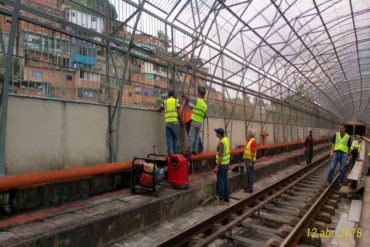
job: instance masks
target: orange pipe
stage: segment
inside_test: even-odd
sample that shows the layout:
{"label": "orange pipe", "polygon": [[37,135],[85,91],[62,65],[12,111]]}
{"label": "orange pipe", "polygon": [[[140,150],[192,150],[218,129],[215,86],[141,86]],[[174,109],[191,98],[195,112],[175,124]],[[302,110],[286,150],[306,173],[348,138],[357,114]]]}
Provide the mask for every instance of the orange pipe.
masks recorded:
{"label": "orange pipe", "polygon": [[[272,144],[262,145],[257,147],[257,150],[262,150],[276,148],[281,147],[285,147],[303,143],[303,141],[301,140],[299,141],[289,142],[276,144]],[[196,155],[192,155],[191,158],[191,160],[198,160],[203,159],[212,158],[216,156],[216,152],[214,151],[212,152],[204,152]],[[240,148],[236,149],[231,149],[230,152],[232,154],[236,154],[243,153],[244,149],[245,148]],[[327,140],[331,138],[327,137],[324,137],[326,138],[322,138],[314,140],[314,142],[322,141],[323,140]]]}
{"label": "orange pipe", "polygon": [[48,171],[6,176],[0,178],[0,190],[5,189],[38,184],[43,183],[52,182],[70,179],[101,174],[109,173],[127,170],[131,168],[132,162],[128,161],[129,162],[123,162],[103,164],[89,166]]}
{"label": "orange pipe", "polygon": [[[98,165],[64,169],[23,174],[16,175],[12,175],[0,177],[0,190],[44,183],[51,182],[96,175],[115,172],[123,171],[131,169],[132,161],[123,162],[102,164]],[[296,141],[292,142],[277,144],[273,144],[260,146],[256,149],[260,150],[273,148],[280,147],[284,147],[293,145],[303,143],[303,141]],[[192,155],[191,159],[196,160],[215,157],[216,152],[206,152],[196,155]],[[230,154],[237,154],[243,152],[243,148],[238,149],[232,149]],[[330,138],[321,138],[314,141],[324,140]]]}

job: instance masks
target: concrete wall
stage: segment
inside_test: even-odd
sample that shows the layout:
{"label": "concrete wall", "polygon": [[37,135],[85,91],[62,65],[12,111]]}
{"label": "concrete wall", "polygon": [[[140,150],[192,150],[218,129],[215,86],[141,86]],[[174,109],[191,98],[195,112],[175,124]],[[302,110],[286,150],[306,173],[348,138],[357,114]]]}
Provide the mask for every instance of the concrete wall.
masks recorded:
{"label": "concrete wall", "polygon": [[[109,162],[108,130],[108,110],[106,106],[82,103],[58,101],[24,97],[10,96],[9,101],[6,155],[7,175],[92,165]],[[120,126],[120,138],[119,161],[131,160],[135,156],[145,156],[149,153],[153,153],[153,145],[158,146],[158,152],[165,154],[166,149],[164,114],[155,111],[126,108],[122,108]],[[296,126],[292,128],[266,123],[263,127],[263,131],[269,134],[266,140],[267,144],[291,141],[304,138],[310,128]],[[205,151],[211,151],[216,149],[218,141],[213,128],[225,127],[225,120],[221,118],[210,118],[204,121],[204,132],[200,134],[204,139]],[[245,143],[246,122],[241,120],[231,120],[227,129],[232,149]],[[261,123],[255,122],[250,122],[247,128],[253,128],[256,132],[257,141],[261,144]],[[333,130],[313,128],[315,139],[335,132]],[[180,143],[186,143],[187,139],[184,129],[180,129]]]}
{"label": "concrete wall", "polygon": [[150,153],[154,153],[153,145],[156,145],[159,153],[163,154],[167,154],[165,131],[164,115],[155,111],[142,110],[138,109],[123,108],[121,113],[120,128],[120,136],[119,161],[132,160],[134,156],[143,157]]}
{"label": "concrete wall", "polygon": [[82,166],[103,163],[107,163],[109,152],[107,139],[108,117],[106,107],[97,105],[85,104],[20,97],[9,97],[9,102],[6,143],[6,174],[17,174]]}

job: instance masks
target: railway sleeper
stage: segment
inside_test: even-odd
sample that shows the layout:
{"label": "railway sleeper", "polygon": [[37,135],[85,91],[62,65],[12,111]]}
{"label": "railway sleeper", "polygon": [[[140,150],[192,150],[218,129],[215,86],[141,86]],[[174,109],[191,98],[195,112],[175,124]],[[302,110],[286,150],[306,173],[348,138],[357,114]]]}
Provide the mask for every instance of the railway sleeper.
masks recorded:
{"label": "railway sleeper", "polygon": [[325,203],[325,205],[328,205],[334,207],[336,210],[338,207],[338,202],[335,200],[331,199],[327,199]]}
{"label": "railway sleeper", "polygon": [[332,206],[327,205],[323,205],[320,210],[323,212],[329,213],[330,215],[334,215],[335,213],[335,208]]}
{"label": "railway sleeper", "polygon": [[309,208],[309,204],[307,203],[295,201],[289,201],[283,200],[283,199],[282,197],[279,201],[278,199],[277,205],[281,205],[290,207],[299,208]]}
{"label": "railway sleeper", "polygon": [[331,223],[331,216],[330,214],[325,212],[320,211],[315,215],[315,219],[321,221],[322,221],[326,223]]}
{"label": "railway sleeper", "polygon": [[276,214],[268,212],[260,212],[262,213],[258,216],[266,220],[268,220],[276,222],[283,224],[295,225],[296,224],[299,222],[299,217],[297,217],[289,215],[284,215]]}
{"label": "railway sleeper", "polygon": [[306,244],[314,246],[319,246],[317,247],[321,246],[321,237],[320,239],[319,235],[315,236],[308,236],[307,232],[305,232],[300,240],[300,242]]}

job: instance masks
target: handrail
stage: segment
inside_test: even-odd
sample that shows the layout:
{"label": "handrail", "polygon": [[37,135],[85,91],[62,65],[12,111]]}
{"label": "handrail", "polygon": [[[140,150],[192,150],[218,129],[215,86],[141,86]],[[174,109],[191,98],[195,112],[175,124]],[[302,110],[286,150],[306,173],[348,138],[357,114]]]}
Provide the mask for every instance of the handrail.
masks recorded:
{"label": "handrail", "polygon": [[[84,177],[108,173],[118,172],[127,170],[131,169],[132,161],[124,161],[126,162],[111,163],[80,167],[62,169],[58,170],[46,171],[22,174],[11,175],[0,177],[0,190],[4,190],[7,189],[44,183],[53,182],[71,179]],[[277,144],[273,144],[261,146],[256,149],[260,150],[269,149],[279,147],[284,147],[299,144],[304,142],[302,141],[296,141],[294,142],[283,143]],[[215,157],[215,152],[208,152],[191,156],[191,160],[196,160],[208,158]],[[232,155],[233,154],[242,153],[244,149],[234,149],[230,151]],[[321,138],[314,141],[321,141],[329,138]]]}

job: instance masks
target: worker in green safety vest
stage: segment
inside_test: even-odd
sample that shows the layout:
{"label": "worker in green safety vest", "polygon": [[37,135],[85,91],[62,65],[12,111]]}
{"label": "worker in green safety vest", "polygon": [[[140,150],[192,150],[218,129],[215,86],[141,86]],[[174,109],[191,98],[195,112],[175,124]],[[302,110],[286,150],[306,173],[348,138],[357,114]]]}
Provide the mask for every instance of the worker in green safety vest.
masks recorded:
{"label": "worker in green safety vest", "polygon": [[363,141],[363,137],[361,136],[357,138],[359,139],[352,142],[351,151],[351,156],[352,154],[351,161],[351,169],[352,169],[356,161],[359,160],[361,150],[361,146]]}
{"label": "worker in green safety vest", "polygon": [[351,151],[351,169],[352,169],[355,163],[358,158],[359,154],[359,142],[358,140],[354,140],[353,142],[352,140]]}
{"label": "worker in green safety vest", "polygon": [[165,111],[166,134],[167,146],[168,155],[170,155],[177,152],[178,138],[178,130],[179,116],[180,106],[181,108],[179,101],[176,97],[174,90],[169,90],[168,93],[168,99],[165,100],[161,105],[160,111]]}
{"label": "worker in green safety vest", "polygon": [[191,153],[195,154],[198,153],[199,142],[200,132],[203,122],[203,121],[206,116],[206,112],[208,107],[204,99],[206,91],[204,87],[200,86],[198,88],[198,93],[197,98],[192,99],[184,92],[183,94],[185,98],[188,102],[188,106],[192,109],[191,122],[188,143],[188,145]]}
{"label": "worker in green safety vest", "polygon": [[247,135],[248,140],[246,141],[244,153],[243,158],[245,161],[246,168],[247,174],[247,186],[243,190],[247,193],[252,193],[253,191],[254,177],[254,167],[257,156],[257,143],[255,139],[255,131],[253,130],[248,130]]}
{"label": "worker in green safety vest", "polygon": [[340,173],[339,180],[338,182],[341,187],[343,183],[343,179],[345,172],[345,170],[347,159],[351,157],[351,150],[350,148],[352,143],[351,140],[350,135],[345,132],[346,128],[344,124],[340,124],[339,127],[339,132],[336,132],[336,133],[331,140],[332,144],[330,155],[331,159],[332,158],[330,167],[327,178],[327,182],[329,185],[332,181],[334,173],[335,170],[338,162],[340,162]]}
{"label": "worker in green safety vest", "polygon": [[217,128],[215,129],[216,135],[220,140],[220,141],[217,147],[216,154],[216,166],[213,171],[217,173],[217,190],[219,198],[220,201],[228,203],[229,201],[229,191],[228,176],[228,172],[230,161],[230,149],[229,140],[224,134],[224,129],[222,128]]}
{"label": "worker in green safety vest", "polygon": [[359,142],[358,147],[358,157],[360,157],[362,142],[363,144],[363,138],[361,135],[358,139],[358,144]]}

